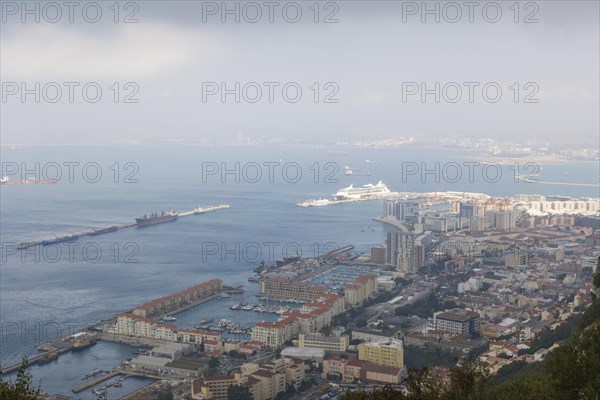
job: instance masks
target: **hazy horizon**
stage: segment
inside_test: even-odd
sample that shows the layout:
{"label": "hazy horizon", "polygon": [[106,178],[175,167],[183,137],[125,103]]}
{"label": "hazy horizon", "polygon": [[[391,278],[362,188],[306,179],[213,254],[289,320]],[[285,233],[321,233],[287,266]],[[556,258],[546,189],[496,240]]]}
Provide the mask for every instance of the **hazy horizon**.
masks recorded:
{"label": "hazy horizon", "polygon": [[[113,22],[113,13],[106,5],[99,23],[85,22],[77,9],[72,23],[64,15],[57,23],[45,22],[53,16],[48,9],[37,24],[30,15],[23,24],[18,11],[3,9],[1,44],[2,113],[1,144],[66,144],[200,142],[218,138],[235,138],[239,133],[252,138],[278,138],[324,144],[344,140],[408,136],[444,137],[454,135],[549,142],[595,143],[599,133],[599,39],[597,2],[539,2],[539,10],[521,8],[517,17],[507,4],[502,4],[502,17],[495,23],[486,21],[478,7],[470,23],[466,7],[457,23],[448,22],[454,10],[445,10],[438,24],[431,15],[422,24],[420,11],[413,14],[405,2],[322,2],[317,24],[309,3],[301,3],[302,17],[297,23],[286,22],[278,8],[274,11],[272,24],[265,13],[257,23],[250,22],[252,10],[246,10],[237,24],[231,15],[222,24],[220,11],[202,8],[206,2],[139,2],[139,10],[120,9],[119,23]],[[238,104],[231,94],[222,102],[218,93],[203,99],[203,86],[211,82],[231,88],[257,82],[264,95],[255,103],[247,101],[255,87],[250,86]],[[462,98],[453,104],[453,85],[437,104],[434,95],[407,95],[413,82],[431,90],[438,81],[442,87],[455,81],[462,89]],[[53,87],[36,104],[35,95],[10,94],[23,83],[29,90],[39,81],[41,89],[50,82],[57,82],[64,92],[56,103],[50,103]],[[102,97],[96,104],[82,99],[80,88],[91,81],[102,88]],[[282,98],[279,89],[288,82],[300,87],[303,93],[297,103]],[[489,82],[501,88],[503,94],[497,103],[482,99],[481,88]],[[66,82],[77,82],[73,102],[68,102]],[[273,102],[268,101],[266,82],[277,83]],[[473,102],[467,100],[468,89],[463,82],[476,82]],[[130,13],[138,23],[122,23]],[[117,103],[113,101],[115,81],[119,90]],[[538,103],[523,102],[527,94]],[[314,103],[316,81],[319,101]],[[514,101],[516,81],[519,101]],[[127,95],[138,103],[126,103]],[[539,22],[523,23],[528,17]]]}

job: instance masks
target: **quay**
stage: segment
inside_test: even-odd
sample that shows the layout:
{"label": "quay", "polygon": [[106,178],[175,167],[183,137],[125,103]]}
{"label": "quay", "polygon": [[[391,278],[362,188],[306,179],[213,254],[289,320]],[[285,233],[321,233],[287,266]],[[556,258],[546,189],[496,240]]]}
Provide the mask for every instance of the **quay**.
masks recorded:
{"label": "quay", "polygon": [[[79,232],[60,238],[52,238],[48,241],[53,241],[51,244],[61,243],[62,241],[73,240],[86,236],[95,236],[137,226],[137,223],[132,223],[117,225],[107,228],[102,232],[98,232],[98,229]],[[227,204],[220,204],[220,205],[203,208],[199,207],[193,210],[180,213],[177,214],[178,217],[182,217],[213,212],[221,209],[225,209],[231,206]],[[47,240],[37,240],[39,241],[23,242],[19,243],[16,248],[19,250],[23,250],[35,246],[43,246]]]}
{"label": "quay", "polygon": [[79,393],[100,383],[110,379],[121,374],[119,371],[114,371],[107,374],[101,376],[90,381],[86,382],[71,389],[73,393]]}
{"label": "quay", "polygon": [[[52,351],[47,351],[41,354],[36,355],[27,359],[29,366],[35,365],[40,363],[44,363],[44,362],[48,357],[52,357],[52,360],[57,358],[59,354],[62,354],[71,350],[72,349],[63,349],[59,350],[55,350],[55,355],[51,356]],[[18,370],[18,368],[22,365],[22,361],[8,366],[1,369],[1,374],[9,374]]]}
{"label": "quay", "polygon": [[374,221],[388,224],[397,228],[405,233],[409,233],[409,229],[406,226],[406,225],[399,221],[395,220],[388,219],[383,217],[372,218],[373,222]]}
{"label": "quay", "polygon": [[[63,354],[73,350],[77,350],[94,345],[98,339],[98,337],[94,335],[89,335],[85,334],[86,339],[76,339],[71,336],[53,339],[47,342],[37,345],[36,348],[43,353],[27,358],[29,366],[38,364],[42,364],[53,361]],[[2,368],[1,370],[2,374],[8,374],[17,371],[23,362],[19,362]]]}
{"label": "quay", "polygon": [[[322,204],[319,206],[323,206],[347,203],[362,202],[367,201],[380,200],[390,198],[395,198],[401,194],[397,192],[390,192],[384,196],[378,197],[371,197],[355,199],[339,199],[341,200],[327,199],[327,204]],[[302,207],[315,207],[307,204],[308,200],[302,201],[304,202],[297,203],[297,206]]]}
{"label": "quay", "polygon": [[544,181],[538,181],[533,178],[525,176],[517,176],[518,180],[524,183],[542,184],[551,185],[573,186],[586,187],[592,187],[596,188],[600,187],[600,183],[576,183],[566,182]]}

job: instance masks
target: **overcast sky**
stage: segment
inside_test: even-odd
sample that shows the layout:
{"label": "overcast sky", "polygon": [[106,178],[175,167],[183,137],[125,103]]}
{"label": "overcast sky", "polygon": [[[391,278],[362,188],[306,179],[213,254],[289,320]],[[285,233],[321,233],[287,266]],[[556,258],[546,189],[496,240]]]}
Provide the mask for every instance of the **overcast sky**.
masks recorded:
{"label": "overcast sky", "polygon": [[[221,22],[221,3],[144,1],[122,6],[116,24],[110,2],[102,3],[102,16],[96,24],[85,21],[81,7],[74,10],[72,23],[64,6],[60,20],[52,24],[56,9],[40,10],[40,23],[30,15],[22,15],[21,2],[2,2],[1,36],[1,144],[83,144],[181,140],[191,142],[214,137],[233,138],[241,132],[255,139],[260,136],[327,141],[342,139],[412,135],[459,135],[597,143],[599,132],[599,1],[547,1],[520,3],[518,17],[511,2],[499,2],[502,14],[494,24],[497,8],[481,1],[474,9],[471,23],[468,7],[458,1],[462,16],[457,19],[456,8],[439,2],[440,22],[436,24],[434,15],[422,15],[422,3],[347,1],[320,3],[317,24],[313,2],[299,2],[302,15],[294,24],[296,8],[285,2],[274,2],[273,23],[269,22],[269,7],[258,1],[263,17],[251,24],[257,9],[240,3],[240,23],[230,14]],[[229,89],[255,81],[262,88],[262,98],[254,104],[255,86],[250,85],[237,104],[232,93],[222,103],[220,94],[207,95],[208,82],[225,83]],[[412,93],[422,83],[435,91],[435,84],[458,83],[463,95],[457,100],[456,85],[450,84],[436,104],[433,92],[422,101],[420,93]],[[41,90],[38,104],[33,93],[21,98],[23,84],[33,90],[37,81],[42,88],[50,82],[58,82],[63,92],[56,104],[53,84]],[[94,104],[83,98],[82,86],[93,81],[103,90],[100,100]],[[269,103],[269,88],[263,82],[275,82],[273,103]],[[72,104],[64,82],[75,82]],[[294,85],[303,89],[299,100],[293,104]],[[282,87],[291,82],[288,99],[283,98]],[[469,87],[462,83],[473,82],[473,102],[469,102]],[[492,104],[497,86],[503,91],[498,101]],[[490,82],[488,97],[487,101],[481,88]],[[137,23],[122,22],[130,12]],[[93,20],[95,10],[88,7],[86,17]],[[124,103],[127,94],[139,103]],[[327,96],[338,103],[324,103]],[[113,100],[119,86],[118,103]],[[318,102],[313,101],[318,86]]]}

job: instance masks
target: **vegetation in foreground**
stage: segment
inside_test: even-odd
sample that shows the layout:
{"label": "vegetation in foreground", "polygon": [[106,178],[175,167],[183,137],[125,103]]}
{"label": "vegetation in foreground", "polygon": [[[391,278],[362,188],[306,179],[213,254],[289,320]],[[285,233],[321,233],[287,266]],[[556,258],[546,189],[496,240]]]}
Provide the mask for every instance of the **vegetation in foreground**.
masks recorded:
{"label": "vegetation in foreground", "polygon": [[430,369],[410,370],[405,392],[390,386],[379,388],[370,393],[362,391],[345,393],[340,400],[517,400],[600,400],[600,298],[595,300],[582,317],[579,325],[565,343],[550,353],[539,369],[535,368],[525,374],[514,373],[500,384],[494,384],[485,365],[472,360],[464,360],[460,366],[451,368],[449,381],[444,383],[432,376]]}

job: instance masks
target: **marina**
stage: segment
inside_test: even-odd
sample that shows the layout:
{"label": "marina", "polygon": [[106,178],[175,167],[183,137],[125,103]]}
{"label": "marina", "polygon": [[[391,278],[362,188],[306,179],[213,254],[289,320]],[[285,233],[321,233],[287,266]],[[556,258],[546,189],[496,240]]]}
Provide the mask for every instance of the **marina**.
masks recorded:
{"label": "marina", "polygon": [[231,311],[232,310],[250,311],[254,312],[276,314],[282,314],[291,310],[291,307],[287,306],[266,305],[258,304],[250,304],[241,302],[230,306]]}
{"label": "marina", "polygon": [[136,223],[117,225],[105,228],[96,229],[74,233],[58,237],[37,241],[30,241],[18,243],[16,249],[21,250],[36,246],[45,246],[57,244],[65,242],[74,241],[81,237],[88,236],[97,236],[136,226],[147,226],[154,225],[165,222],[173,221],[180,217],[190,216],[212,212],[231,207],[227,204],[220,204],[206,208],[197,207],[193,210],[185,212],[176,213],[172,210],[164,212],[160,215],[157,214],[143,217],[144,218],[136,218]]}
{"label": "marina", "polygon": [[[105,374],[99,377],[81,384],[71,389],[73,393],[78,393],[97,385],[121,374],[117,371],[113,371]],[[96,370],[91,372],[95,374],[92,376],[105,373],[105,371]],[[88,378],[83,378],[86,379]]]}

